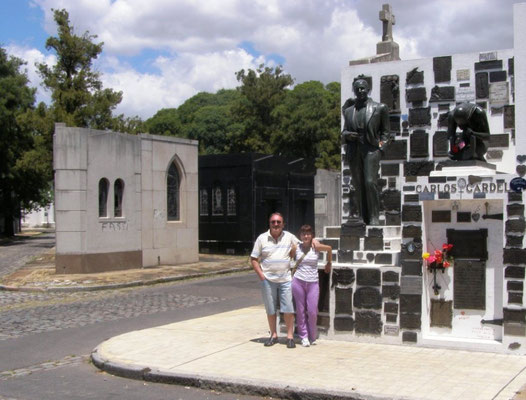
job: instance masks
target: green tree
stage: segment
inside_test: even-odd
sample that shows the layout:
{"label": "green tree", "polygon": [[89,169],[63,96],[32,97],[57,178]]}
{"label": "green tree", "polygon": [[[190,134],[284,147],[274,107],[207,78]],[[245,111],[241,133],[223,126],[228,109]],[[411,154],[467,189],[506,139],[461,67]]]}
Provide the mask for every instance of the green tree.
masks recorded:
{"label": "green tree", "polygon": [[116,92],[111,89],[103,89],[99,73],[92,70],[92,63],[102,51],[103,43],[92,43],[97,35],[91,35],[87,32],[80,36],[76,35],[70,23],[68,11],[63,10],[54,10],[54,19],[57,25],[58,33],[57,37],[49,37],[46,42],[46,49],[55,51],[57,58],[56,64],[51,67],[42,63],[36,64],[42,79],[44,88],[51,91],[52,103],[49,110],[55,122],[63,122],[70,126],[87,127],[97,129],[111,128],[114,124],[112,112],[122,99],[122,92]]}
{"label": "green tree", "polygon": [[290,74],[284,74],[281,66],[273,68],[262,65],[255,71],[251,69],[247,71],[241,70],[236,73],[236,78],[242,84],[237,88],[241,96],[232,109],[233,116],[242,127],[232,138],[232,151],[237,152],[252,151],[266,153],[272,152],[271,141],[272,132],[277,129],[278,121],[273,111],[285,98],[288,89],[294,82]]}
{"label": "green tree", "polygon": [[178,112],[176,108],[165,108],[160,110],[152,117],[145,121],[145,127],[147,131],[152,134],[162,135],[166,135],[182,137],[181,128],[181,123],[179,117]]}
{"label": "green tree", "polygon": [[340,117],[339,113],[340,107],[340,83],[333,82],[325,86],[319,81],[309,81],[295,86],[293,90],[289,91],[281,103],[273,110],[273,116],[278,123],[278,127],[272,133],[270,142],[274,152],[293,157],[301,157],[314,160],[317,168],[338,169],[340,165]]}
{"label": "green tree", "polygon": [[47,192],[49,180],[45,179],[45,171],[48,167],[48,160],[33,157],[45,144],[45,139],[37,134],[30,119],[31,116],[38,116],[32,110],[35,100],[35,89],[28,86],[29,82],[25,73],[20,71],[23,61],[14,57],[8,57],[5,49],[0,48],[0,213],[3,217],[4,233],[9,236],[14,235],[14,221],[20,217],[21,208],[29,209],[37,202],[44,202],[44,197]]}

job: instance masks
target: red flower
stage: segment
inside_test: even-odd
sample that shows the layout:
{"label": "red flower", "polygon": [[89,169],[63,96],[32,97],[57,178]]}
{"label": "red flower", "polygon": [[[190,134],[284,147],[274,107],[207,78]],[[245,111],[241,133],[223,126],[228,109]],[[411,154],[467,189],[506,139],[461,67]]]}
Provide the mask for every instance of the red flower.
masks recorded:
{"label": "red flower", "polygon": [[451,250],[453,246],[454,245],[450,244],[444,243],[442,248],[444,248],[442,249],[446,251],[446,252]]}
{"label": "red flower", "polygon": [[444,261],[443,263],[443,267],[446,268],[450,266],[450,263],[448,261]]}
{"label": "red flower", "polygon": [[458,153],[459,151],[460,150],[458,145],[453,145],[452,150],[453,153]]}

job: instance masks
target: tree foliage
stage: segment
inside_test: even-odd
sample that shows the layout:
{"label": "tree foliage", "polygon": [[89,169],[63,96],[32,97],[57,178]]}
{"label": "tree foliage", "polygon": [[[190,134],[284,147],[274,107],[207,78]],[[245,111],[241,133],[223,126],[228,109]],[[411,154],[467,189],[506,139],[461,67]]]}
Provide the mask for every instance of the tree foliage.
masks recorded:
{"label": "tree foliage", "polygon": [[65,122],[68,126],[87,127],[97,129],[109,129],[119,122],[113,120],[112,112],[122,99],[122,92],[116,92],[111,89],[103,89],[99,73],[92,70],[92,63],[102,51],[103,43],[94,43],[95,36],[86,32],[80,36],[76,35],[70,23],[68,11],[63,10],[53,10],[58,33],[57,37],[50,36],[46,42],[46,49],[56,52],[57,61],[55,65],[51,67],[43,63],[38,63],[37,66],[42,79],[43,86],[51,92],[52,103],[49,110],[55,122]]}
{"label": "tree foliage", "polygon": [[16,57],[8,57],[5,49],[0,48],[0,214],[3,218],[4,227],[4,233],[9,236],[14,234],[14,220],[20,217],[20,208],[31,208],[34,202],[42,200],[50,182],[44,178],[48,166],[46,160],[39,159],[39,162],[33,162],[33,154],[37,153],[45,144],[45,139],[38,135],[29,121],[29,116],[36,115],[32,113],[35,101],[35,89],[29,87],[27,75],[20,70],[24,62]]}

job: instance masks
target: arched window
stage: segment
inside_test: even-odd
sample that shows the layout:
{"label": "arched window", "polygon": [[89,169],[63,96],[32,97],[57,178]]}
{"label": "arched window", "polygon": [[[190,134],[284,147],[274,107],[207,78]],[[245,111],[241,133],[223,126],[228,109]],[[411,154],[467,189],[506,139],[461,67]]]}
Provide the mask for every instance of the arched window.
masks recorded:
{"label": "arched window", "polygon": [[123,203],[124,185],[124,181],[121,179],[117,179],[114,183],[114,217],[122,217],[123,215]]}
{"label": "arched window", "polygon": [[99,182],[99,217],[107,217],[107,205],[109,186],[109,182],[106,178],[102,178]]}
{"label": "arched window", "polygon": [[180,178],[178,170],[175,162],[172,162],[168,170],[167,183],[167,217],[169,221],[175,221],[180,220]]}

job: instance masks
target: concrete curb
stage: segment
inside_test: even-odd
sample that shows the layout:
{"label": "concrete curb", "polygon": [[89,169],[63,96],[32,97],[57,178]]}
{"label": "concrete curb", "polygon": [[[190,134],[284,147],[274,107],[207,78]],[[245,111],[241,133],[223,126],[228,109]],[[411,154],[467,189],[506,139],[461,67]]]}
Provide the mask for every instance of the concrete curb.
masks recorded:
{"label": "concrete curb", "polygon": [[232,268],[210,272],[197,273],[185,275],[159,278],[148,280],[141,280],[123,283],[92,286],[81,286],[59,287],[54,286],[48,287],[19,287],[0,285],[0,291],[42,292],[71,292],[92,291],[118,289],[141,286],[146,286],[172,282],[189,279],[226,274],[236,272],[243,272],[252,270],[252,267],[244,267],[240,268]]}
{"label": "concrete curb", "polygon": [[92,363],[99,369],[116,376],[156,383],[173,384],[196,387],[202,389],[266,397],[295,400],[389,400],[389,398],[368,396],[357,393],[347,393],[336,391],[329,391],[312,388],[298,387],[278,384],[266,381],[235,379],[220,377],[168,372],[157,370],[152,370],[145,366],[121,364],[103,359],[99,353],[100,345],[95,348],[91,354]]}

